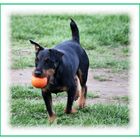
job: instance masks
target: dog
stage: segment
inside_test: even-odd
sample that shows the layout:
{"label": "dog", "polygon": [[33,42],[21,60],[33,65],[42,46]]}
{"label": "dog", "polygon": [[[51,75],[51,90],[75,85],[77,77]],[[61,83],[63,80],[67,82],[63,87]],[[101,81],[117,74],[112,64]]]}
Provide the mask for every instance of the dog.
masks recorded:
{"label": "dog", "polygon": [[52,98],[51,94],[66,91],[67,93],[67,102],[66,109],[63,111],[68,114],[77,112],[77,110],[73,108],[72,107],[74,101],[78,99],[78,104],[79,108],[83,108],[85,105],[86,96],[87,92],[87,85],[86,85],[88,74],[89,64],[89,60],[87,55],[85,51],[81,46],[80,43],[79,30],[76,23],[73,19],[70,19],[70,26],[72,34],[72,39],[63,42],[50,49],[46,49],[39,44],[31,40],[29,42],[35,46],[36,55],[35,62],[35,69],[32,73],[37,77],[47,77],[48,79],[48,83],[45,87],[41,89],[42,91],[42,95],[45,102],[46,107],[49,117],[49,121],[52,122],[55,120],[56,116],[52,109]]}

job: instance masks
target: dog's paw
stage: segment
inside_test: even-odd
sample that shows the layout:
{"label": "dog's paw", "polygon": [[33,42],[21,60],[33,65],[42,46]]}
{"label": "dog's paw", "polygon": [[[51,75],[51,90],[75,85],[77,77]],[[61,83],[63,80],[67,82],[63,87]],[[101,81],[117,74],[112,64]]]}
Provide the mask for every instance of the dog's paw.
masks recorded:
{"label": "dog's paw", "polygon": [[77,110],[74,108],[73,107],[71,111],[67,111],[65,108],[64,112],[67,114],[72,114],[77,113]]}
{"label": "dog's paw", "polygon": [[85,103],[80,104],[78,105],[79,107],[79,109],[81,109],[85,107]]}
{"label": "dog's paw", "polygon": [[85,107],[85,99],[78,98],[80,99],[77,100],[77,104],[79,108],[80,109],[81,109]]}
{"label": "dog's paw", "polygon": [[77,113],[77,110],[74,108],[72,108],[71,113]]}
{"label": "dog's paw", "polygon": [[54,113],[51,117],[50,115],[48,121],[50,122],[48,123],[53,123],[56,119],[56,115]]}

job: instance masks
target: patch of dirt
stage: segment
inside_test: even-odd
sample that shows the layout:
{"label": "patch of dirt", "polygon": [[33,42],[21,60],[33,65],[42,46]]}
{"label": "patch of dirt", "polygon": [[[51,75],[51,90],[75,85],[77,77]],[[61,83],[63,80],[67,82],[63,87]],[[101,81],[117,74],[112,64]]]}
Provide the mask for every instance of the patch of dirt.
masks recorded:
{"label": "patch of dirt", "polygon": [[[111,70],[107,69],[96,69],[94,70],[90,69],[89,72],[87,86],[88,84],[88,91],[90,91],[98,93],[102,96],[124,96],[128,95],[128,86],[129,88],[128,81],[128,74],[127,72],[117,73],[112,73]],[[94,79],[94,77],[98,76],[102,76],[102,75],[107,78],[106,79],[105,81],[102,81]]]}
{"label": "patch of dirt", "polygon": [[[95,98],[93,99],[87,98],[87,104],[92,103],[92,104],[99,103],[126,103],[125,101],[121,100],[117,100],[117,98],[115,99],[114,97],[121,97],[128,96],[129,98],[129,76],[127,71],[124,71],[120,73],[114,73],[109,69],[89,69],[87,85],[88,87],[88,92],[99,95],[99,98]],[[12,70],[10,71],[11,79],[11,85],[30,85],[31,87],[31,77],[33,69],[34,68],[30,68],[26,69]],[[103,81],[99,79],[93,78],[95,77],[99,77],[101,76],[105,77],[105,80]]]}

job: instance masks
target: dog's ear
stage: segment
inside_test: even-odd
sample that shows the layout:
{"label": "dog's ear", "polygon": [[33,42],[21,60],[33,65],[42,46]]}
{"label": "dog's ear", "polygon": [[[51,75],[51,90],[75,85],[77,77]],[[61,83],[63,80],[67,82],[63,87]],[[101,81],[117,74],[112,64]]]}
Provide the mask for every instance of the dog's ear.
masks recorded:
{"label": "dog's ear", "polygon": [[58,60],[60,60],[64,54],[62,54],[64,53],[54,49],[49,49],[49,52],[51,56],[53,56]]}
{"label": "dog's ear", "polygon": [[29,40],[31,44],[32,44],[36,47],[35,48],[36,53],[40,51],[40,50],[44,50],[44,48],[37,43],[31,40]]}

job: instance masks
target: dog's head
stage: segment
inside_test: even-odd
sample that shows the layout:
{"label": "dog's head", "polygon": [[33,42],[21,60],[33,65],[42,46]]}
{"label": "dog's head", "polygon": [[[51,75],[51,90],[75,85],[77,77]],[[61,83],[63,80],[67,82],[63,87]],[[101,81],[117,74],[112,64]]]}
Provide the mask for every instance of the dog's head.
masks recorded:
{"label": "dog's head", "polygon": [[56,70],[58,67],[63,55],[63,53],[57,50],[53,49],[45,49],[37,43],[31,40],[30,39],[31,45],[32,43],[35,47],[35,55],[36,53],[35,62],[35,66],[34,75],[37,77],[49,77],[49,78],[54,75]]}

